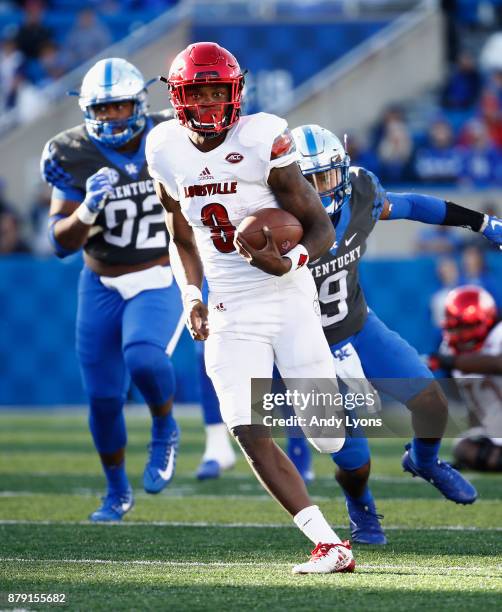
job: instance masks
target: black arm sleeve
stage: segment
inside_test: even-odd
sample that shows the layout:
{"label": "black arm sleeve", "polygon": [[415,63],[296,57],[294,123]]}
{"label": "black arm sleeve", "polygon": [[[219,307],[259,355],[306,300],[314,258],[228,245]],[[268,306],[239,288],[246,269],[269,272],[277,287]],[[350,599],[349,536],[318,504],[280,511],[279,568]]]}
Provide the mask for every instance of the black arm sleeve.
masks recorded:
{"label": "black arm sleeve", "polygon": [[479,232],[484,222],[484,214],[458,205],[450,201],[446,201],[446,212],[444,221],[440,224],[450,226],[460,226],[469,228],[476,232]]}

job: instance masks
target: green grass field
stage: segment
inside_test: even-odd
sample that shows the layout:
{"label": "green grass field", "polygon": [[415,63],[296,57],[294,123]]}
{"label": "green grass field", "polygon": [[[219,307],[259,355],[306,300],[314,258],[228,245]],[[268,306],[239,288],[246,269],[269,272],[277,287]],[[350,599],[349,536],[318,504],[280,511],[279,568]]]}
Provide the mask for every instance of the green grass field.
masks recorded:
{"label": "green grass field", "polygon": [[[103,485],[99,462],[92,446],[84,412],[68,410],[53,412],[0,412],[0,609],[42,609],[41,604],[7,604],[6,593],[66,593],[66,604],[57,607],[75,610],[223,610],[228,611],[335,610],[345,606],[350,610],[502,610],[502,477],[472,474],[481,497],[472,507],[461,507],[446,501],[429,485],[401,473],[402,442],[386,440],[373,440],[373,488],[390,542],[386,547],[354,547],[358,565],[355,574],[298,577],[291,575],[291,565],[307,558],[311,546],[285,513],[261,490],[243,459],[218,482],[199,483],[192,477],[202,451],[203,439],[200,417],[181,417],[182,441],[176,478],[169,489],[157,497],[147,496],[140,487],[149,427],[147,414],[128,414],[129,441],[127,465],[136,493],[136,506],[121,525],[90,525],[85,519],[98,505]],[[316,480],[310,491],[342,536],[348,536],[348,521],[341,493],[334,480],[331,458],[317,456],[315,462]]]}

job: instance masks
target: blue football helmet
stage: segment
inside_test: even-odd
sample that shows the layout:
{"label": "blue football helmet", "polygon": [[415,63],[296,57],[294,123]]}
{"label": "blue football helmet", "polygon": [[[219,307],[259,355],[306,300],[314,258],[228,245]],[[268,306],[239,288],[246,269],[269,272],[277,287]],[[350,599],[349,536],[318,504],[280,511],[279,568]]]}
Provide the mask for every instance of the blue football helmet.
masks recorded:
{"label": "blue football helmet", "polygon": [[[97,62],[86,74],[83,80],[79,96],[79,105],[84,113],[87,132],[91,138],[106,146],[115,148],[124,145],[142,131],[146,124],[146,114],[148,107],[146,88],[144,78],[137,68],[122,58],[109,58]],[[134,111],[128,119],[124,120],[105,121],[96,119],[94,109],[96,105],[120,101],[132,101],[134,105]]]}
{"label": "blue football helmet", "polygon": [[352,189],[349,175],[350,159],[339,139],[332,132],[315,124],[300,126],[291,131],[300,157],[298,162],[301,170],[306,179],[311,183],[318,193],[324,206],[329,214],[335,214],[349,201]]}

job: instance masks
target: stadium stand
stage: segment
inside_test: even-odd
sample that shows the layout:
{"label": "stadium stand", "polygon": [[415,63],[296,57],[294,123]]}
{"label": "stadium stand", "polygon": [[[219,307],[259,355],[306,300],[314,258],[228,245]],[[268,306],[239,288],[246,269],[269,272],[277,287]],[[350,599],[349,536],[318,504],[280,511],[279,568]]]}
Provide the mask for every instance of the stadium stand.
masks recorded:
{"label": "stadium stand", "polygon": [[[195,2],[186,26],[183,15],[168,28],[162,14],[173,2],[137,1],[101,3],[54,0],[45,4],[30,1],[24,9],[13,3],[2,3],[0,68],[4,107],[14,102],[19,76],[27,88],[52,78],[59,89],[54,107],[38,109],[44,117],[2,135],[0,149],[6,160],[0,212],[0,298],[6,333],[0,336],[0,365],[5,374],[0,391],[0,404],[45,404],[80,403],[84,400],[73,350],[74,296],[80,258],[63,264],[50,258],[43,237],[48,195],[40,191],[36,164],[43,142],[57,130],[80,120],[75,100],[63,100],[62,89],[77,86],[83,69],[79,67],[59,81],[61,51],[85,61],[88,52],[81,46],[68,44],[78,38],[69,32],[101,23],[98,38],[115,42],[129,32],[122,47],[113,47],[104,53],[127,54],[150,76],[167,65],[172,53],[191,40],[213,39],[233,50],[249,72],[247,93],[249,113],[262,109],[285,113],[292,125],[315,120],[340,134],[347,130],[352,161],[374,171],[391,190],[417,190],[456,200],[476,209],[488,209],[497,200],[502,170],[502,74],[490,59],[488,35],[500,25],[499,3],[493,3],[491,17],[486,15],[485,3],[467,2],[443,3],[444,15],[428,2],[354,3],[347,14],[344,2]],[[467,278],[465,247],[472,247],[472,236],[462,232],[443,232],[400,221],[378,226],[370,242],[369,258],[360,268],[369,303],[382,318],[422,352],[436,349],[438,336],[431,315],[431,299],[444,285],[439,271],[444,254],[450,255],[461,279]],[[195,401],[199,390],[188,384],[193,366],[190,341],[186,338],[177,354],[180,400]],[[490,285],[500,306],[502,297],[492,277],[501,272],[499,260],[486,242],[475,242],[486,262],[474,281]],[[29,22],[39,41],[38,49],[20,51],[22,37],[16,39],[14,27]],[[407,82],[406,64],[422,47],[423,61]],[[165,91],[152,87],[151,104],[157,109],[166,103]],[[24,58],[32,52],[41,70],[29,72]],[[368,88],[379,82],[378,93],[368,106]],[[391,279],[395,290],[390,296],[380,279]],[[148,32],[138,35],[144,23],[151,23]],[[13,150],[17,156],[15,164],[5,152]],[[44,313],[44,326],[38,325],[38,314]],[[39,89],[31,91],[40,106]],[[62,63],[66,71],[76,59]],[[414,317],[403,317],[402,312],[414,312]]]}

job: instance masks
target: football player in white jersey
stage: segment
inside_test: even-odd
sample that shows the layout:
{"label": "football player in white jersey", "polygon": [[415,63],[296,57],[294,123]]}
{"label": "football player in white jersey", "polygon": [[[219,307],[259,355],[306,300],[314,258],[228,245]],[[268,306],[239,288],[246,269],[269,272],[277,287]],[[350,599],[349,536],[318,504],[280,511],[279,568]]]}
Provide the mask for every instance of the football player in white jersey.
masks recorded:
{"label": "football player in white jersey", "polygon": [[434,367],[452,371],[462,396],[467,406],[470,427],[456,442],[453,452],[458,467],[483,471],[502,472],[502,322],[497,322],[497,309],[493,297],[484,289],[470,284],[453,290],[448,294],[445,306],[445,318],[443,324],[443,346],[439,354],[431,356],[430,362]]}
{"label": "football player in white jersey", "polygon": [[[316,259],[332,246],[335,238],[333,227],[314,189],[304,179],[297,164],[294,143],[284,119],[264,113],[240,117],[240,103],[244,77],[233,54],[212,42],[191,44],[174,59],[167,81],[177,119],[163,123],[149,134],[145,154],[160,199],[166,211],[166,221],[171,237],[170,247],[193,338],[206,341],[206,366],[218,394],[223,419],[240,445],[255,474],[272,496],[292,515],[295,523],[315,545],[311,560],[292,569],[296,573],[325,573],[353,571],[354,563],[349,542],[341,542],[317,506],[312,503],[300,475],[263,426],[251,424],[251,378],[272,378],[274,359],[284,378],[329,379],[336,386],[336,369],[320,324],[315,284],[305,265],[310,258]],[[304,229],[303,241],[283,258],[266,230],[267,245],[261,251],[252,248],[234,233],[241,220],[259,209],[282,207],[298,217]],[[344,444],[343,432],[339,437],[309,440],[322,452],[334,452]],[[200,289],[204,272],[209,286],[209,308],[203,303]]]}

